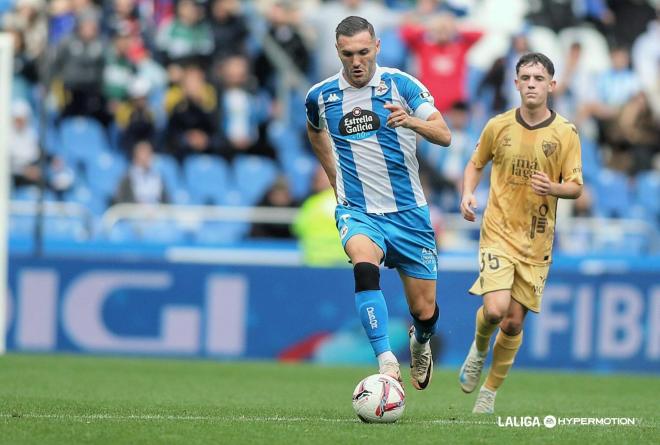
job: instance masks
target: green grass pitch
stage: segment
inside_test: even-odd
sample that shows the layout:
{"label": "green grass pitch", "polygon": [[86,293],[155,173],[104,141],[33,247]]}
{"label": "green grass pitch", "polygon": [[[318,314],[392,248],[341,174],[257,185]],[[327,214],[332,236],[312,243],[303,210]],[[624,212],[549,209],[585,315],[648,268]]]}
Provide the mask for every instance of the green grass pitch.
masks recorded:
{"label": "green grass pitch", "polygon": [[[373,372],[371,368],[325,367],[304,364],[246,363],[199,361],[24,355],[11,354],[0,358],[0,444],[69,444],[73,443],[118,444],[218,443],[223,444],[363,444],[396,443],[406,444],[515,443],[631,444],[660,443],[660,380],[657,376],[603,375],[521,371],[514,368],[498,397],[495,416],[477,416],[470,413],[476,395],[464,395],[458,388],[456,370],[437,369],[431,387],[423,392],[416,391],[406,381],[407,405],[404,417],[394,425],[372,425],[359,423],[351,408],[351,392],[361,378]],[[573,426],[510,428],[499,427],[496,418],[510,416],[545,416],[550,414],[563,417],[631,417],[642,420],[635,426]]]}

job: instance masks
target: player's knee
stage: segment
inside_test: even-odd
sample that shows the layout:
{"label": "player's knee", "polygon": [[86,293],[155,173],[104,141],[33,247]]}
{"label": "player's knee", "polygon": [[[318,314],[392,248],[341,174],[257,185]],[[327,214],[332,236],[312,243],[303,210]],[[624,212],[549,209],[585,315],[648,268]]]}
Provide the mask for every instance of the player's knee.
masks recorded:
{"label": "player's knee", "polygon": [[380,286],[379,282],[380,278],[380,272],[378,267],[374,264],[366,262],[359,262],[354,265],[355,289],[355,293],[370,290],[379,290]]}
{"label": "player's knee", "polygon": [[518,335],[522,330],[523,324],[523,320],[519,320],[514,318],[507,318],[500,324],[500,328],[506,335],[513,336]]}
{"label": "player's knee", "polygon": [[484,307],[484,314],[486,321],[490,324],[497,324],[501,323],[504,319],[506,314],[499,308],[495,306],[490,307]]}

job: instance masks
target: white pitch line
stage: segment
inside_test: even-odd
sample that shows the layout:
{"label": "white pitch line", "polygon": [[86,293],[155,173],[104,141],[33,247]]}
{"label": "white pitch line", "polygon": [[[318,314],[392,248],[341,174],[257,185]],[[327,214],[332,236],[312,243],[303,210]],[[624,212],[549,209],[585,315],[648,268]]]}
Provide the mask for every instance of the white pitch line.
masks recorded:
{"label": "white pitch line", "polygon": [[[200,421],[223,422],[255,422],[259,423],[282,422],[289,422],[293,423],[306,422],[345,423],[360,423],[358,419],[341,419],[309,417],[282,417],[278,416],[270,417],[248,416],[205,416],[148,414],[132,415],[100,414],[60,414],[38,413],[0,413],[0,418],[12,418],[43,419],[85,421],[101,421],[105,420],[114,421],[152,421],[168,420],[171,421]],[[406,420],[405,423],[450,425],[455,424],[482,425],[495,425],[495,421],[491,422],[480,421],[462,420],[437,419],[435,420]]]}
{"label": "white pitch line", "polygon": [[[219,423],[226,422],[244,422],[265,423],[280,422],[299,423],[303,422],[342,423],[360,423],[358,419],[350,419],[311,417],[258,416],[205,416],[183,415],[142,414],[132,415],[108,414],[64,414],[42,413],[0,413],[0,418],[9,419],[49,419],[65,421],[191,421],[203,421]],[[419,425],[439,425],[446,426],[457,425],[498,426],[496,417],[491,421],[460,419],[449,419],[419,420],[405,419],[403,423]],[[621,425],[620,427],[645,428],[657,428],[658,424],[655,420],[641,419],[640,424],[632,426]],[[583,425],[565,425],[558,428],[577,427]],[[612,425],[608,427],[615,427],[618,425]]]}

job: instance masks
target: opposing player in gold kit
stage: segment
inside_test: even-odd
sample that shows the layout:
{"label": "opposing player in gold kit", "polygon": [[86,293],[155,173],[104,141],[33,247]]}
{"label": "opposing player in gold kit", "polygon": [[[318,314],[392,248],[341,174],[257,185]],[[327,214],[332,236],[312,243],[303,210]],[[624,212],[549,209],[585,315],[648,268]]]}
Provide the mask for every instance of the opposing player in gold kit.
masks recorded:
{"label": "opposing player in gold kit", "polygon": [[494,117],[485,126],[476,149],[464,172],[463,193],[460,206],[463,218],[475,222],[477,203],[474,193],[487,163],[492,160],[490,192],[481,227],[479,254],[480,274],[469,293],[483,296],[483,305],[477,310],[475,338],[459,374],[459,383],[464,392],[471,393],[479,383],[482,369],[488,353],[492,334],[500,327],[493,349],[492,365],[486,380],[479,392],[473,413],[493,413],[496,393],[507,375],[522,342],[523,324],[527,311],[540,312],[542,295],[550,263],[558,198],[576,199],[582,192],[581,152],[579,138],[575,126],[548,108],[548,96],[555,87],[553,62],[541,53],[530,53],[521,57],[516,66],[516,86],[521,98],[521,106]]}

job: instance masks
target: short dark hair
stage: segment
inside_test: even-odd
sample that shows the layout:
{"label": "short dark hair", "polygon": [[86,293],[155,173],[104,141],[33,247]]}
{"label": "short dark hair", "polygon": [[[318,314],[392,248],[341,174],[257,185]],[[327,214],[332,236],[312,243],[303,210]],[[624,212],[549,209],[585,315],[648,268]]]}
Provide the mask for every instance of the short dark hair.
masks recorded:
{"label": "short dark hair", "polygon": [[365,19],[361,17],[355,16],[349,16],[344,19],[340,22],[336,28],[336,40],[338,40],[339,36],[344,36],[351,37],[359,33],[364,31],[368,31],[372,38],[375,38],[375,31],[373,25]]}
{"label": "short dark hair", "polygon": [[544,54],[536,52],[531,52],[521,56],[516,65],[516,74],[518,74],[520,67],[526,65],[541,64],[553,78],[555,71],[553,62],[546,56]]}

